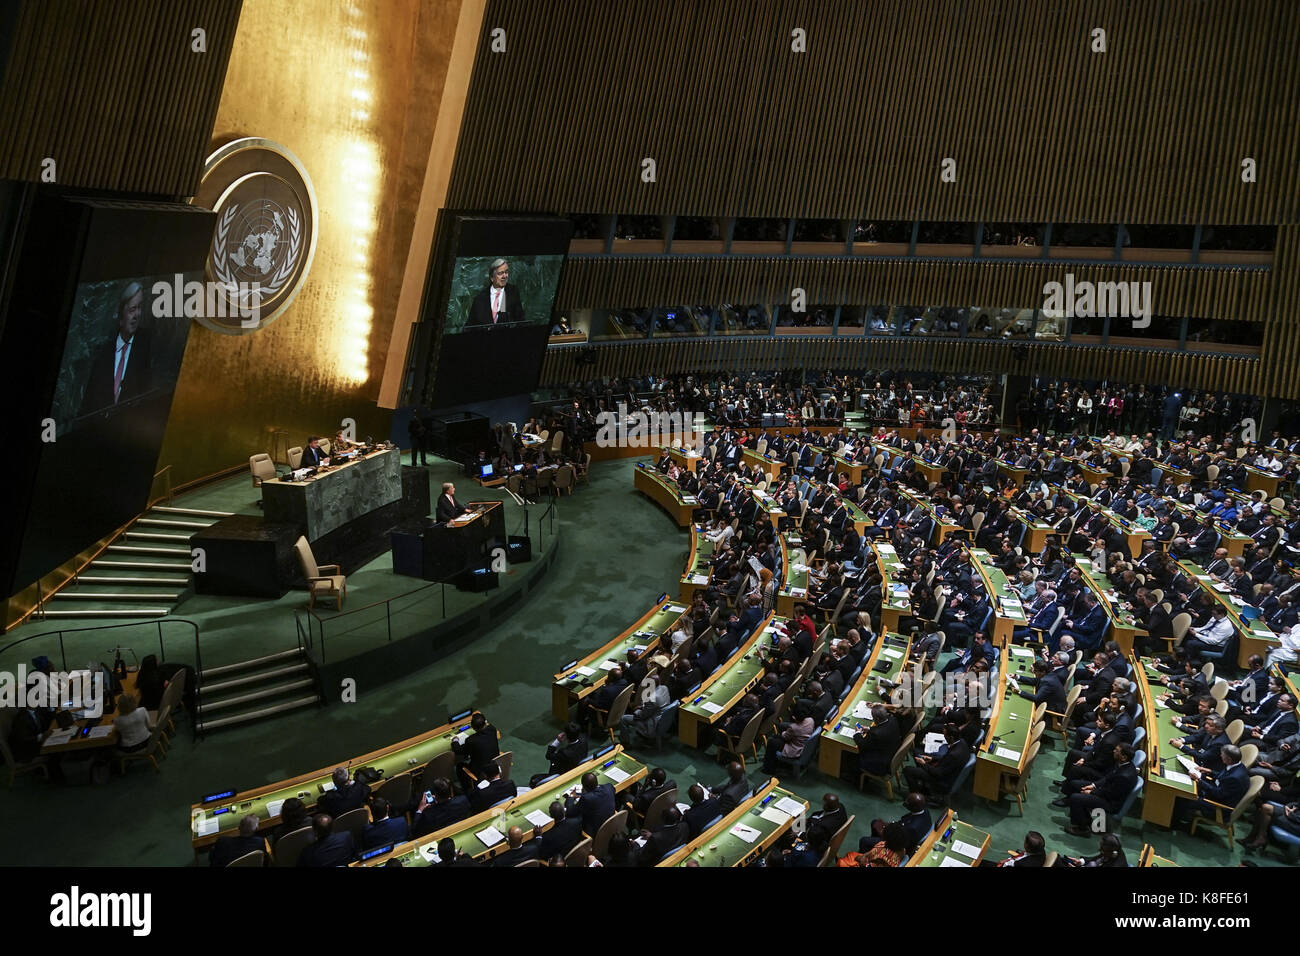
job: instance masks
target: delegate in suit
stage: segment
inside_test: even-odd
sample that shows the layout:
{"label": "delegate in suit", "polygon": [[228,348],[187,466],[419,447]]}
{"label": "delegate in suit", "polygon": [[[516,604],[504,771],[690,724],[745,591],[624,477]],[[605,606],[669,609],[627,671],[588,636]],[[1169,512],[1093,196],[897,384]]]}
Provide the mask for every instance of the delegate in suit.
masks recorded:
{"label": "delegate in suit", "polygon": [[489,286],[473,298],[464,328],[484,328],[524,322],[526,318],[517,288],[509,283],[509,265],[506,260],[499,258],[494,260],[489,268]]}
{"label": "delegate in suit", "polygon": [[111,341],[102,345],[91,366],[86,388],[80,405],[79,416],[112,407],[144,394],[152,388],[151,352],[149,334],[140,330],[144,299],[144,290],[140,283],[133,281],[124,288],[119,298],[116,333]]}

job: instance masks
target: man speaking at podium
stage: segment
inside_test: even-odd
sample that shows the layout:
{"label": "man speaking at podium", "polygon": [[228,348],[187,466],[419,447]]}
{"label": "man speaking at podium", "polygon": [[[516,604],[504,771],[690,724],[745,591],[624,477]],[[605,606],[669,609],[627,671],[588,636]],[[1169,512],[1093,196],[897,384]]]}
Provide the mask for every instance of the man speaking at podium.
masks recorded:
{"label": "man speaking at podium", "polygon": [[460,504],[455,498],[455,488],[452,482],[443,483],[442,489],[443,493],[439,496],[436,506],[436,523],[445,523],[466,513],[467,509]]}
{"label": "man speaking at podium", "polygon": [[465,327],[486,327],[525,322],[525,316],[517,287],[509,283],[509,264],[505,259],[497,258],[489,266],[489,286],[473,299]]}

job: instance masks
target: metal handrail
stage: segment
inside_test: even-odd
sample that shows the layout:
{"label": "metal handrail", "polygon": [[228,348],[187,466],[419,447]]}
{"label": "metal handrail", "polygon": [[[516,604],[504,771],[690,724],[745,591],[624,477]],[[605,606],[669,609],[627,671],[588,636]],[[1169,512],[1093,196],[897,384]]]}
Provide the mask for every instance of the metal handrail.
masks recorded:
{"label": "metal handrail", "polygon": [[[80,628],[63,628],[23,637],[0,647],[0,656],[21,644],[55,636],[58,640],[61,669],[65,672],[69,670],[64,642],[64,635],[113,630],[126,627],[139,627],[151,622],[145,621],[136,621],[110,625],[102,625]],[[153,621],[157,628],[160,662],[165,661],[165,643],[163,637],[163,624],[187,625],[193,632],[194,642],[194,667],[196,675],[202,673],[200,629],[197,623],[188,619],[168,617]],[[194,733],[197,738],[199,721],[197,698],[196,696],[196,711],[191,717]]]}

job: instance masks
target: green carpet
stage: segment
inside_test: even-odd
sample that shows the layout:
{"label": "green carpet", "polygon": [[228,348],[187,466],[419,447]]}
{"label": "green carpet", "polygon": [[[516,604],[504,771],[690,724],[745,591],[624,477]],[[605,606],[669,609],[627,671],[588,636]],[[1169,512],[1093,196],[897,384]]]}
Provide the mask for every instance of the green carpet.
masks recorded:
{"label": "green carpet", "polygon": [[[538,591],[509,616],[461,651],[429,667],[374,688],[359,687],[356,704],[335,703],[242,729],[218,732],[195,744],[184,724],[159,775],[139,764],[102,787],[53,786],[26,776],[0,798],[5,810],[0,832],[8,863],[35,865],[184,865],[191,862],[187,809],[200,795],[228,788],[247,789],[347,759],[442,724],[448,712],[472,706],[482,709],[503,733],[503,748],[514,751],[517,782],[546,769],[544,748],[558,730],[550,714],[550,682],[556,667],[603,644],[648,610],[662,592],[675,592],[688,549],[687,536],[656,506],[632,489],[632,459],[593,465],[590,485],[558,503],[563,535],[558,561]],[[1012,801],[994,807],[968,794],[955,805],[961,818],[992,833],[992,856],[1019,846],[1027,829],[1043,832],[1049,850],[1078,854],[1095,852],[1096,840],[1065,835],[1066,812],[1049,806],[1064,752],[1058,742],[1039,756],[1023,818]],[[302,594],[292,593],[280,602],[242,602],[229,599],[193,598],[179,606],[176,614],[202,623],[206,661],[210,644],[237,659],[293,645],[291,607],[302,605]],[[1221,833],[1170,833],[1133,817],[1124,823],[1121,840],[1132,863],[1146,842],[1181,866],[1233,866],[1244,857],[1240,846],[1228,851]],[[847,782],[830,780],[812,769],[802,779],[785,784],[817,805],[825,792],[837,792],[857,821],[844,847],[853,848],[872,818],[895,819],[900,808],[873,792],[859,793]],[[683,789],[695,779],[716,783],[725,773],[708,755],[673,742],[660,753],[639,754],[650,764],[665,767]],[[178,505],[246,510],[256,494],[244,476],[185,496]],[[374,577],[366,588],[382,593],[385,557],[362,573]],[[1274,866],[1283,858],[1275,851],[1251,859]]]}

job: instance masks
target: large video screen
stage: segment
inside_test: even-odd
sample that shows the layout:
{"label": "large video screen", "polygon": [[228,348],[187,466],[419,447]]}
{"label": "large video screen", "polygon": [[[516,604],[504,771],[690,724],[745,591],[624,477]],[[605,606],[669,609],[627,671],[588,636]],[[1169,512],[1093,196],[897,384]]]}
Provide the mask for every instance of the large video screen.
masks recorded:
{"label": "large video screen", "polygon": [[568,220],[549,217],[498,217],[457,215],[452,224],[449,240],[439,244],[432,273],[442,291],[427,298],[424,321],[441,321],[441,335],[434,341],[433,380],[425,388],[425,400],[434,408],[447,408],[528,392],[536,387],[553,317],[553,308],[573,227]]}
{"label": "large video screen", "polygon": [[15,506],[22,518],[0,560],[0,573],[16,589],[31,583],[143,512],[149,500],[169,412],[191,325],[185,306],[193,290],[202,288],[204,262],[215,219],[212,213],[178,205],[53,198],[41,200],[30,218],[9,318],[25,315],[23,324],[6,328],[5,345],[29,355],[32,371],[30,396],[14,396],[41,426],[23,429],[25,476]]}

